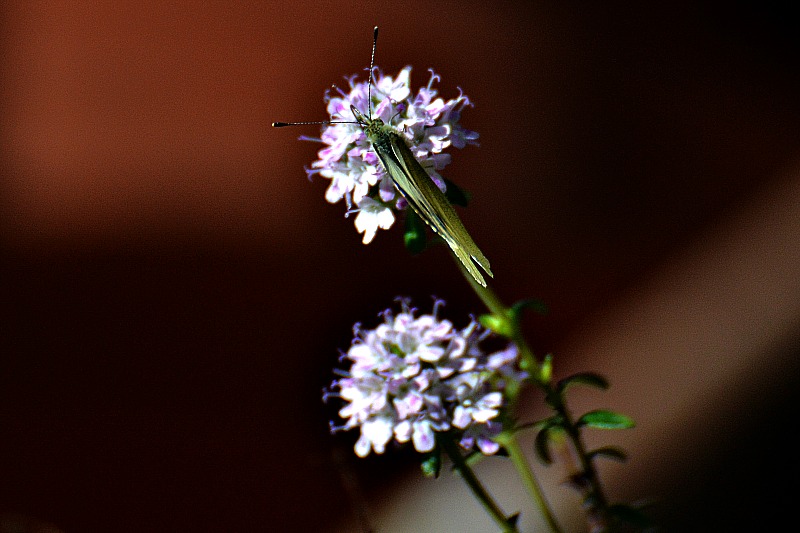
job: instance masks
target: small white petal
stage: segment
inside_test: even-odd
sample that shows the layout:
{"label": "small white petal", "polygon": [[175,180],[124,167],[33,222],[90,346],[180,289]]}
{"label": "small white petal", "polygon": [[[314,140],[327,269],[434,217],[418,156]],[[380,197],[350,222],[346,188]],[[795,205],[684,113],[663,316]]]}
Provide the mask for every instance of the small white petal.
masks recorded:
{"label": "small white petal", "polygon": [[358,201],[359,212],[355,220],[355,226],[358,232],[364,234],[362,243],[367,244],[373,240],[378,228],[387,229],[392,226],[395,219],[394,215],[391,209],[370,198],[365,196]]}
{"label": "small white petal", "polygon": [[484,423],[493,418],[497,416],[500,413],[496,410],[492,409],[477,409],[472,412],[472,417],[475,421],[480,423]]}
{"label": "small white petal", "polygon": [[452,422],[454,426],[458,428],[463,429],[469,425],[472,418],[469,410],[460,405],[455,408]]}
{"label": "small white petal", "polygon": [[493,455],[499,450],[500,446],[495,442],[484,437],[479,437],[477,443],[479,448],[484,455]]}
{"label": "small white petal", "polygon": [[362,434],[356,443],[354,448],[356,454],[360,457],[366,457],[369,453],[371,449],[371,444],[368,438],[367,438]]}
{"label": "small white petal", "polygon": [[491,408],[496,408],[501,406],[503,401],[502,393],[496,391],[485,395],[482,397],[479,403],[482,407]]}
{"label": "small white petal", "polygon": [[386,207],[377,214],[377,222],[379,227],[383,229],[389,229],[392,225],[394,223],[395,217],[391,209]]}
{"label": "small white petal", "polygon": [[426,421],[422,421],[413,423],[413,441],[415,449],[420,452],[426,452],[430,451],[434,448],[435,444],[434,432],[431,428],[430,422]]}
{"label": "small white petal", "polygon": [[407,442],[410,440],[412,433],[412,423],[408,420],[404,420],[395,426],[394,431],[395,438],[398,442],[403,443]]}
{"label": "small white petal", "polygon": [[421,360],[428,362],[436,362],[441,359],[445,352],[444,348],[437,346],[420,346],[417,350],[417,354]]}
{"label": "small white petal", "polygon": [[375,452],[379,454],[383,453],[386,445],[392,437],[392,422],[387,418],[380,417],[370,420],[362,424],[362,436],[367,438],[370,441]]}
{"label": "small white petal", "polygon": [[374,222],[373,217],[362,210],[355,219],[355,226],[358,232],[364,234],[362,241],[365,244],[369,244],[373,239],[377,231],[377,226]]}

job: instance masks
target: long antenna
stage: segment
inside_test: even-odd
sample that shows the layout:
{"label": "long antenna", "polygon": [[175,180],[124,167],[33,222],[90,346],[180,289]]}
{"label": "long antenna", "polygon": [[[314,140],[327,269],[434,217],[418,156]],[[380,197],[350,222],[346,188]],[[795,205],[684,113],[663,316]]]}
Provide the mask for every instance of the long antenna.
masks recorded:
{"label": "long antenna", "polygon": [[[375,25],[374,30],[372,52],[371,56],[369,72],[368,97],[369,115],[371,121],[372,108],[371,91],[373,83],[373,77],[374,61],[376,46],[378,35],[378,27]],[[302,125],[346,124],[361,124],[357,121],[313,121],[309,122],[273,122],[272,127],[282,127]]]}
{"label": "long antenna", "polygon": [[345,124],[349,124],[358,123],[355,121],[314,121],[310,122],[289,122],[291,123],[283,122],[273,122],[272,125],[274,127],[281,127],[301,125],[310,125],[337,124],[341,123]]}
{"label": "long antenna", "polygon": [[373,78],[374,60],[378,35],[378,26],[374,27],[373,43],[370,64],[369,73],[368,96],[369,115],[370,121],[372,118],[372,107],[371,92],[371,88],[373,84]]}

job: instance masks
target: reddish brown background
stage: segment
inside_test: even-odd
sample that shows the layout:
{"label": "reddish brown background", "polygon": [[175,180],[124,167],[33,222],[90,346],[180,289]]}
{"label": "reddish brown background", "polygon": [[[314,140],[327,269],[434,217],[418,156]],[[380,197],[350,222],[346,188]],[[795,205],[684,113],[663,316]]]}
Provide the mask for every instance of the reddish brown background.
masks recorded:
{"label": "reddish brown background", "polygon": [[[323,119],[322,91],[367,65],[372,25],[382,27],[376,62],[390,72],[411,63],[414,84],[426,83],[428,66],[440,73],[443,96],[453,96],[460,85],[476,104],[462,122],[481,133],[481,147],[458,152],[445,174],[472,192],[475,200],[462,218],[493,264],[498,292],[509,299],[536,296],[550,304],[551,315],[530,324],[537,349],[552,350],[587,318],[715,219],[750,198],[799,154],[798,45],[790,13],[764,2],[722,7],[684,3],[656,9],[640,3],[429,2],[290,4],[266,2],[8,2],[0,7],[0,425],[0,516],[36,517],[67,531],[282,531],[300,524],[309,530],[322,528],[350,512],[329,450],[353,439],[327,436],[328,410],[318,400],[340,348],[346,348],[353,321],[369,321],[397,295],[412,295],[424,308],[431,294],[446,298],[453,318],[482,311],[442,249],[411,258],[401,248],[399,232],[384,233],[364,248],[341,207],[324,203],[322,179],[308,184],[302,169],[314,159],[316,146],[295,139],[311,131],[271,130],[270,121]],[[755,420],[780,420],[779,407],[796,401],[789,387],[776,389],[763,414],[749,413],[724,440],[701,485],[690,479],[661,512],[678,527],[702,504],[737,525],[739,506],[713,481],[727,471],[725,456],[761,487],[778,481],[741,456],[770,423],[756,429]],[[410,459],[353,462],[369,493],[387,482],[374,472],[395,472]],[[598,369],[612,378],[623,367]]]}

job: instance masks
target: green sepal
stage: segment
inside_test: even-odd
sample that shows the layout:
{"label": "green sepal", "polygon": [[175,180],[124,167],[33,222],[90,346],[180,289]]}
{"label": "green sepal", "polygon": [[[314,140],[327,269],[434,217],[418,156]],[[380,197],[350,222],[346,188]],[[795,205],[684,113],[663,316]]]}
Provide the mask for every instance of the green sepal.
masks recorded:
{"label": "green sepal", "polygon": [[426,477],[438,478],[440,474],[442,463],[440,454],[438,448],[437,448],[427,456],[421,463],[421,470]]}
{"label": "green sepal", "polygon": [[400,357],[405,357],[406,353],[396,344],[392,343],[393,344],[388,344],[388,348],[389,352]]}
{"label": "green sepal", "polygon": [[633,419],[625,415],[608,410],[601,409],[588,412],[581,416],[575,424],[579,427],[589,427],[599,429],[626,429],[635,427],[635,423]]}
{"label": "green sepal", "polygon": [[514,334],[514,328],[507,318],[499,316],[495,314],[484,314],[479,317],[479,321],[484,327],[501,336],[508,338],[512,338]]}
{"label": "green sepal", "polygon": [[471,195],[456,185],[448,179],[444,179],[446,187],[445,195],[447,199],[451,204],[466,207],[471,199]]}
{"label": "green sepal", "polygon": [[609,512],[612,517],[617,520],[628,523],[639,528],[645,528],[653,526],[652,520],[648,517],[640,510],[632,506],[624,504],[614,504],[609,507]]}
{"label": "green sepal", "polygon": [[586,454],[591,459],[599,457],[611,459],[620,462],[624,462],[627,460],[627,456],[625,452],[619,448],[613,447],[602,447],[591,451]]}
{"label": "green sepal", "polygon": [[427,242],[425,224],[421,218],[416,213],[413,209],[407,209],[406,213],[404,237],[404,242],[407,249],[413,254],[417,254],[421,252],[426,248]]}
{"label": "green sepal", "polygon": [[556,388],[559,393],[563,393],[571,384],[581,384],[590,386],[605,390],[609,388],[609,383],[604,377],[598,374],[590,372],[584,372],[571,375],[559,381]]}

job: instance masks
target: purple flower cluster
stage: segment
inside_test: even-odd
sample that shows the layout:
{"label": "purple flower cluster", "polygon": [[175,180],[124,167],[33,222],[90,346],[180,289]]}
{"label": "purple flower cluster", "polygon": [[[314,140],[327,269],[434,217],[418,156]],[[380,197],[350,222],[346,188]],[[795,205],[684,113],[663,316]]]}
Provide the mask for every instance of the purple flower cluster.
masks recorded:
{"label": "purple flower cluster", "polygon": [[371,451],[380,454],[392,438],[401,444],[411,440],[418,452],[431,451],[435,445],[434,432],[457,430],[460,437],[460,445],[468,451],[476,447],[484,454],[491,455],[498,451],[499,445],[492,440],[503,429],[497,418],[504,404],[504,391],[509,382],[522,380],[526,375],[517,368],[518,353],[515,345],[510,344],[503,350],[487,354],[480,345],[490,333],[473,320],[462,330],[456,329],[451,322],[437,317],[438,308],[442,302],[436,302],[431,314],[416,316],[416,310],[403,300],[401,312],[395,316],[390,309],[382,313],[384,322],[370,331],[355,325],[352,345],[343,357],[351,362],[349,371],[340,373],[343,377],[335,381],[326,395],[339,397],[347,403],[338,413],[347,422],[338,427],[332,426],[332,431],[347,430],[358,427],[361,433],[355,447],[356,454],[365,458]]}
{"label": "purple flower cluster", "polygon": [[[478,133],[462,128],[458,122],[463,108],[472,104],[462,92],[455,98],[444,102],[432,85],[440,78],[432,71],[428,85],[413,95],[410,86],[410,67],[406,66],[395,78],[383,75],[376,67],[370,103],[368,81],[356,81],[355,76],[348,78],[349,92],[336,88],[337,96],[326,92],[325,101],[332,121],[355,121],[350,106],[354,106],[366,116],[380,119],[396,128],[407,141],[414,155],[441,189],[445,191],[445,184],[438,172],[450,162],[450,155],[442,152],[450,146],[462,148],[468,144],[477,144]],[[374,237],[378,228],[387,229],[394,223],[394,212],[406,208],[405,202],[396,191],[390,178],[386,175],[360,126],[355,123],[326,124],[319,140],[327,146],[318,152],[319,158],[307,172],[311,175],[317,173],[330,181],[325,197],[328,202],[335,203],[344,199],[349,213],[358,212],[355,224],[358,231],[364,234],[363,241],[367,245]]]}

